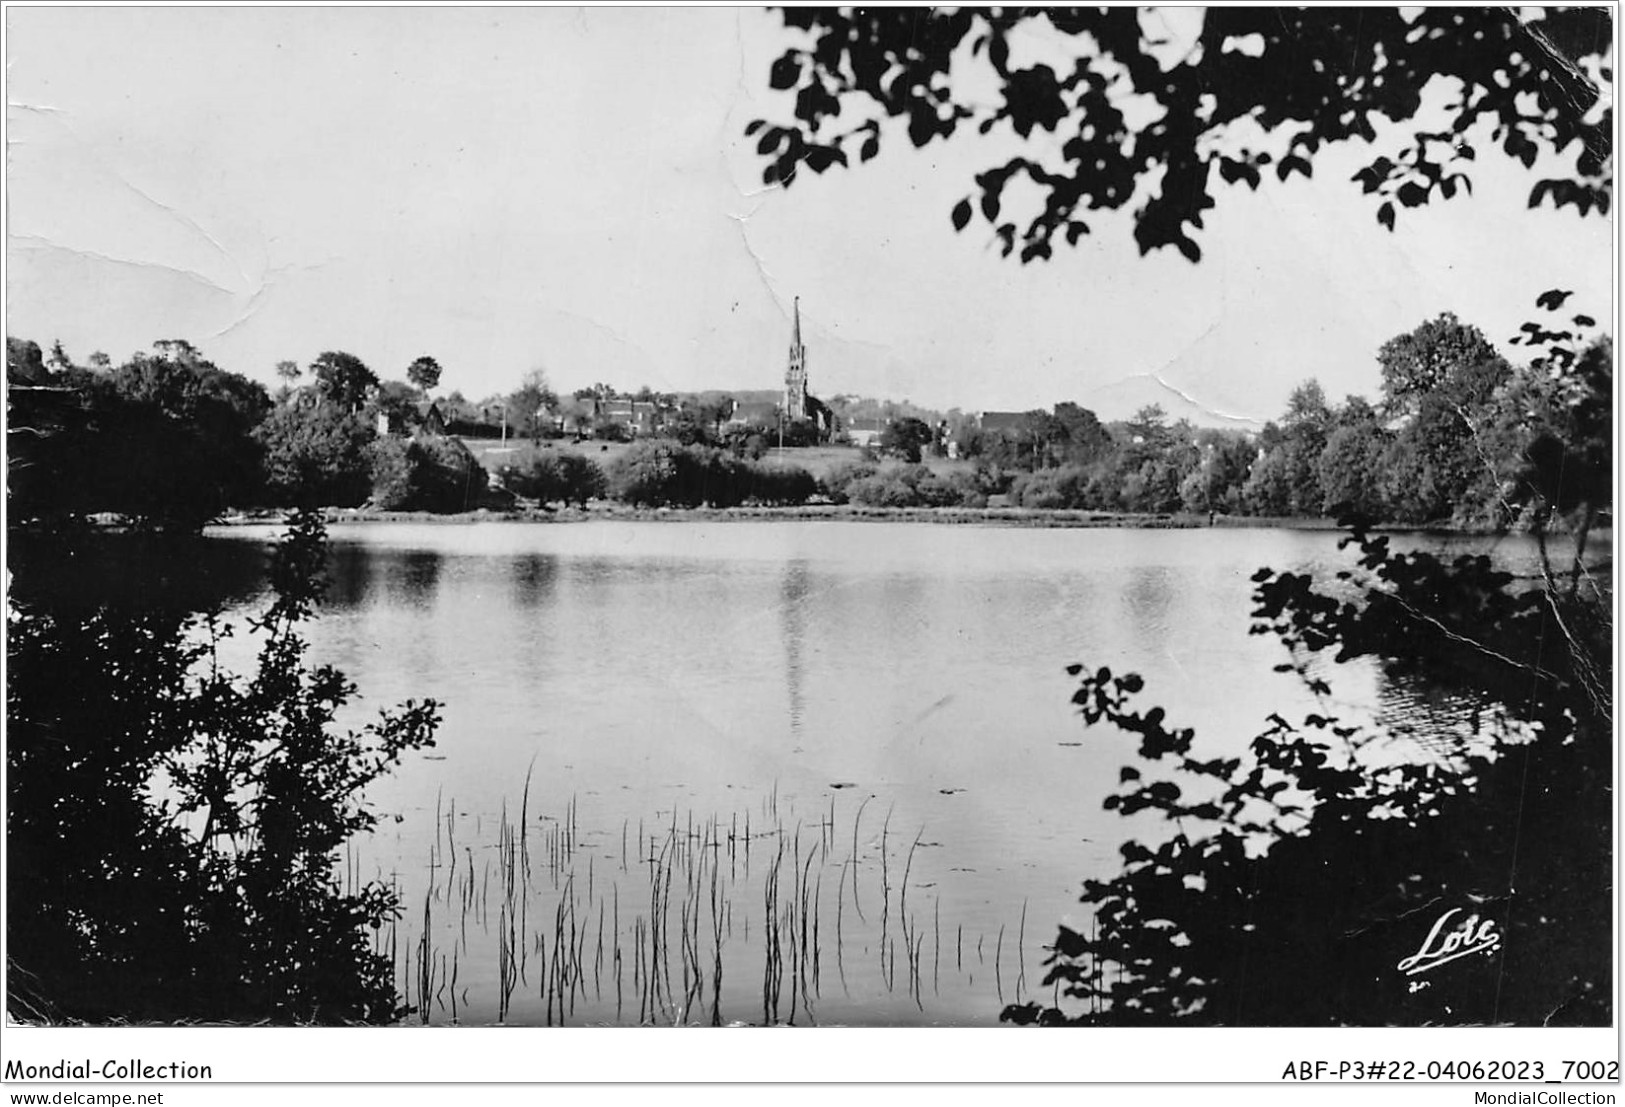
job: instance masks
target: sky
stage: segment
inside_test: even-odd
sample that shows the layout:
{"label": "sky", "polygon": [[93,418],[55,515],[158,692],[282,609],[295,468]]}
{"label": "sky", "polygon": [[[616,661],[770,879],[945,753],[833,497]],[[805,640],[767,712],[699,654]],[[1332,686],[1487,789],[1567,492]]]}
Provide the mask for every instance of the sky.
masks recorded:
{"label": "sky", "polygon": [[[747,122],[790,119],[788,98],[767,88],[770,62],[797,39],[770,12],[729,8],[7,8],[7,334],[123,360],[161,338],[187,338],[220,366],[272,384],[276,362],[346,349],[388,379],[425,353],[444,366],[441,389],[480,399],[540,368],[561,392],[602,381],[630,391],[781,388],[794,298],[799,297],[812,392],[908,399],[937,409],[1025,410],[1071,399],[1115,419],[1150,401],[1203,422],[1277,417],[1292,387],[1314,376],[1332,397],[1378,394],[1377,347],[1446,310],[1505,342],[1547,287],[1575,288],[1575,309],[1612,316],[1612,221],[1526,207],[1533,175],[1497,156],[1480,158],[1472,197],[1402,213],[1397,235],[1381,228],[1350,174],[1364,162],[1357,149],[1326,154],[1311,181],[1222,188],[1195,266],[1171,250],[1140,258],[1127,212],[1094,220],[1095,233],[1046,264],[1004,259],[981,219],[955,235],[949,212],[1013,140],[996,135],[914,149],[898,135],[872,163],[768,188]],[[1055,50],[1038,35],[1018,49]]]}

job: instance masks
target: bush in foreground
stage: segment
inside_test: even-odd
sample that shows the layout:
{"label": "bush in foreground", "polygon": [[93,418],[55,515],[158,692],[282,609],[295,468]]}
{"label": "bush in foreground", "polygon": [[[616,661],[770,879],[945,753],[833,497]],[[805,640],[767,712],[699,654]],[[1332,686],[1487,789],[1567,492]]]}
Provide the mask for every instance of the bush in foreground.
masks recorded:
{"label": "bush in foreground", "polygon": [[327,543],[318,516],[297,515],[270,569],[276,598],[252,630],[261,642],[255,672],[240,677],[222,667],[213,647],[221,634],[212,619],[149,609],[76,608],[43,602],[30,584],[8,611],[7,869],[8,913],[7,1010],[13,1018],[39,1022],[216,1021],[341,1024],[393,1022],[403,1016],[383,929],[399,912],[394,891],[380,883],[346,891],[337,872],[343,845],[377,821],[360,796],[407,752],[433,744],[438,704],[409,701],[357,730],[340,729],[335,717],[356,691],[336,669],[308,664],[298,625],[310,616],[321,591]]}
{"label": "bush in foreground", "polygon": [[[1480,556],[1445,562],[1427,553],[1396,554],[1357,524],[1346,543],[1358,549],[1358,569],[1338,574],[1344,599],[1319,591],[1307,575],[1258,571],[1254,633],[1274,634],[1292,651],[1280,668],[1297,671],[1326,706],[1297,723],[1278,715],[1236,756],[1199,756],[1195,730],[1174,726],[1160,707],[1139,708],[1140,676],[1072,666],[1081,683],[1073,698],[1088,724],[1106,723],[1136,737],[1139,753],[1104,806],[1127,816],[1161,812],[1168,830],[1122,845],[1122,871],[1110,880],[1084,882],[1092,924],[1060,928],[1043,984],[1057,1000],[1006,1007],[1006,1021],[1127,1025],[1361,1025],[1451,1023],[1607,1026],[1611,1021],[1613,740],[1609,617],[1605,601],[1576,580],[1565,588],[1547,565],[1542,586],[1521,584]],[[1446,759],[1393,757],[1393,733],[1344,722],[1310,655],[1330,651],[1339,661],[1368,656],[1382,664],[1390,681],[1420,680],[1478,702],[1473,735]],[[1431,948],[1471,959],[1446,957],[1406,974]],[[1259,971],[1291,986],[1260,987]]]}

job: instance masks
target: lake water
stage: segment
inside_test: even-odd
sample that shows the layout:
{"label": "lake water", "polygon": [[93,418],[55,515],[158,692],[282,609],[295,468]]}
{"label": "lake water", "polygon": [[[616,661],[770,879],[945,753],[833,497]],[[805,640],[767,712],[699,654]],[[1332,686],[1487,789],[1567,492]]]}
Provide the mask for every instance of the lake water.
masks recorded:
{"label": "lake water", "polygon": [[[1049,997],[1042,962],[1059,922],[1086,928],[1081,881],[1115,873],[1123,841],[1165,831],[1101,809],[1134,747],[1119,733],[1082,726],[1065,666],[1077,662],[1145,676],[1141,701],[1198,730],[1197,756],[1240,751],[1270,715],[1325,711],[1294,676],[1271,671],[1286,656],[1272,637],[1248,635],[1252,573],[1260,567],[1330,571],[1350,565],[1332,533],[1277,530],[1058,530],[831,521],[573,523],[334,526],[332,585],[322,616],[307,629],[314,660],[339,666],[365,696],[353,719],[412,696],[445,704],[437,747],[414,755],[367,797],[386,818],[346,863],[353,877],[395,883],[406,907],[391,942],[403,992],[431,1023],[760,1023],[992,1025],[1004,1003]],[[1388,689],[1368,665],[1328,669],[1336,713],[1413,727],[1393,756],[1431,756],[1462,710],[1424,695]],[[268,543],[269,527],[215,531],[220,544]],[[1496,555],[1527,566],[1533,546],[1503,539]]]}

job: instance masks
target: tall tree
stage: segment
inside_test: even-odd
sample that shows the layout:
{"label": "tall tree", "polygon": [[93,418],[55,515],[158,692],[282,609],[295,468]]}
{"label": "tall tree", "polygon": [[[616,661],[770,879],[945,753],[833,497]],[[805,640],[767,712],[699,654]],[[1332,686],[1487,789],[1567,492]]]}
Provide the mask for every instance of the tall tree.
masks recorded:
{"label": "tall tree", "polygon": [[185,365],[193,364],[203,360],[201,351],[190,342],[184,339],[155,340],[151,345],[159,358]]}
{"label": "tall tree", "polygon": [[421,390],[400,380],[381,381],[372,394],[371,407],[374,412],[385,414],[392,428],[406,428],[417,424],[417,404],[421,396]]}
{"label": "tall tree", "polygon": [[354,507],[366,501],[371,485],[369,448],[376,432],[360,414],[349,412],[331,404],[285,405],[277,405],[254,432],[264,451],[265,490],[271,502],[280,506],[325,507],[331,506]]}
{"label": "tall tree", "polygon": [[1469,513],[1477,516],[1495,494],[1499,479],[1483,432],[1493,417],[1495,392],[1511,378],[1511,368],[1477,328],[1463,323],[1450,313],[1446,313],[1384,343],[1377,356],[1382,368],[1385,410],[1406,420],[1396,439],[1395,470],[1407,474],[1412,497],[1404,512],[1414,521],[1425,521]]}
{"label": "tall tree", "polygon": [[1169,434],[1166,411],[1158,404],[1153,403],[1140,407],[1127,422],[1126,427],[1132,438],[1138,440],[1138,444],[1152,450],[1160,449],[1166,446]]}
{"label": "tall tree", "polygon": [[558,406],[558,397],[550,385],[545,371],[538,368],[529,371],[524,375],[518,388],[508,394],[505,402],[508,424],[517,433],[536,438],[543,429],[541,421],[543,408],[552,408]]}
{"label": "tall tree", "polygon": [[407,369],[407,379],[425,395],[439,385],[443,369],[433,357],[425,355],[414,360]]}
{"label": "tall tree", "polygon": [[1180,494],[1186,509],[1198,512],[1238,512],[1242,506],[1241,492],[1256,454],[1256,448],[1240,432],[1206,429],[1196,435],[1196,446],[1201,460],[1180,485]]}
{"label": "tall tree", "polygon": [[1319,515],[1323,498],[1319,466],[1320,456],[1325,447],[1331,415],[1322,386],[1312,379],[1298,386],[1289,396],[1282,424],[1285,435],[1283,463],[1288,492],[1287,513],[1300,517]]}
{"label": "tall tree", "polygon": [[1381,478],[1383,460],[1387,443],[1377,428],[1339,427],[1329,436],[1326,447],[1319,459],[1320,484],[1322,491],[1321,513],[1336,516],[1352,511],[1372,519],[1382,518],[1388,513]]}
{"label": "tall tree", "polygon": [[1056,416],[1041,409],[1026,412],[1022,425],[1015,433],[1015,445],[1017,450],[1019,467],[1034,470],[1057,466],[1062,458],[1067,437],[1067,428]]}
{"label": "tall tree", "polygon": [[[1513,495],[1521,504],[1533,500],[1535,528],[1540,532],[1553,517],[1567,518],[1577,537],[1570,576],[1571,592],[1581,579],[1587,534],[1601,513],[1611,509],[1614,487],[1613,420],[1613,338],[1596,334],[1596,320],[1582,313],[1562,322],[1550,314],[1545,321],[1524,324],[1523,336],[1512,341],[1537,347],[1537,354],[1521,377],[1522,388],[1507,388],[1502,413],[1516,421],[1525,443],[1514,477]],[[1549,314],[1561,310],[1569,293],[1551,289],[1536,301]]]}
{"label": "tall tree", "polygon": [[1416,416],[1428,398],[1443,396],[1448,407],[1479,407],[1508,376],[1509,366],[1477,327],[1462,323],[1453,313],[1445,312],[1410,331],[1386,341],[1377,354],[1382,373],[1385,406],[1390,414]]}
{"label": "tall tree", "polygon": [[9,337],[6,341],[8,358],[7,375],[8,382],[27,384],[42,384],[51,376],[45,365],[42,352],[37,342]]}
{"label": "tall tree", "polygon": [[1335,516],[1352,510],[1372,519],[1382,518],[1387,514],[1382,492],[1382,460],[1390,443],[1374,408],[1361,397],[1351,396],[1335,413],[1324,446],[1317,461],[1322,497],[1321,512]]}
{"label": "tall tree", "polygon": [[1067,463],[1085,465],[1102,460],[1109,454],[1113,446],[1111,437],[1094,412],[1069,401],[1055,404],[1054,417],[1064,432],[1064,459]]}
{"label": "tall tree", "polygon": [[912,463],[920,462],[922,449],[932,442],[933,436],[930,426],[920,419],[909,417],[892,420],[881,433],[879,445],[882,450],[896,455]]}
{"label": "tall tree", "polygon": [[311,363],[310,369],[320,392],[326,399],[344,411],[356,411],[367,400],[370,390],[378,386],[379,378],[357,356],[342,351],[325,351]]}

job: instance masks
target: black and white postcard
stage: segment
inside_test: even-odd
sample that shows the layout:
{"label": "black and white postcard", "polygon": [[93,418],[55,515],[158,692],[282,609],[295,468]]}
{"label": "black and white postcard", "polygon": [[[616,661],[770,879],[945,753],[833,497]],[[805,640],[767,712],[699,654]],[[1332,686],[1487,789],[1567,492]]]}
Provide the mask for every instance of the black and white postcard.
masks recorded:
{"label": "black and white postcard", "polygon": [[1460,1085],[1490,1092],[1619,1081],[1614,660],[1614,10],[1409,8],[11,7],[6,16],[7,555],[5,1084],[213,1097],[242,1082],[1047,1081]]}

